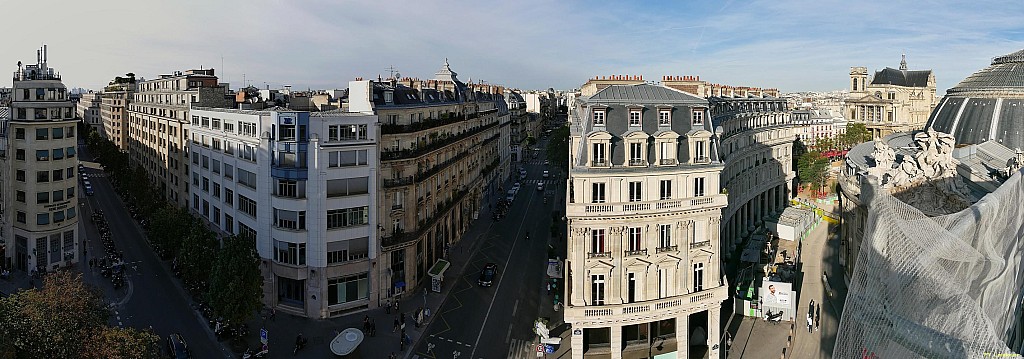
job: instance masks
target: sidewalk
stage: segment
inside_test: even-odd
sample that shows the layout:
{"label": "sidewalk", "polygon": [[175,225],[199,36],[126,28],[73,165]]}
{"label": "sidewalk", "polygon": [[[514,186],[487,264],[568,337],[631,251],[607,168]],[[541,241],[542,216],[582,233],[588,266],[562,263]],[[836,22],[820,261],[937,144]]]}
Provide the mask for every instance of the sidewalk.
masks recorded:
{"label": "sidewalk", "polygon": [[[801,268],[803,275],[798,294],[798,312],[792,351],[788,358],[831,358],[845,295],[845,286],[840,272],[832,270],[827,271],[829,284],[827,291],[823,274],[823,268],[835,269],[839,260],[835,256],[838,252],[838,236],[831,232],[834,227],[823,220],[812,232],[802,244]],[[812,299],[817,307],[820,303],[820,327],[811,332],[807,331],[806,318],[810,309],[808,305]]]}
{"label": "sidewalk", "polygon": [[[258,317],[248,322],[250,333],[245,340],[250,348],[259,348],[259,328],[265,328],[268,332],[268,344],[272,357],[278,357],[282,351],[292,352],[297,334],[301,334],[308,339],[307,347],[297,354],[295,358],[335,358],[328,348],[330,341],[341,331],[347,328],[354,328],[362,330],[364,318],[369,318],[376,326],[376,336],[371,337],[367,332],[360,347],[360,352],[364,358],[387,358],[392,352],[399,358],[409,358],[421,340],[423,331],[434,317],[426,317],[420,327],[415,326],[414,315],[417,309],[425,305],[432,311],[440,308],[454,285],[442,286],[442,293],[428,292],[424,298],[422,287],[417,289],[418,293],[409,295],[399,302],[400,313],[405,313],[406,323],[405,331],[412,339],[412,344],[401,348],[399,333],[394,331],[394,321],[400,316],[399,312],[382,308],[377,308],[329,319],[311,319],[278,312],[273,319],[265,319]],[[446,259],[451,263],[445,277],[457,278],[463,275],[469,260],[482,243],[481,239],[493,223],[489,210],[486,206],[480,210],[479,219],[472,222],[460,241],[453,244]]]}

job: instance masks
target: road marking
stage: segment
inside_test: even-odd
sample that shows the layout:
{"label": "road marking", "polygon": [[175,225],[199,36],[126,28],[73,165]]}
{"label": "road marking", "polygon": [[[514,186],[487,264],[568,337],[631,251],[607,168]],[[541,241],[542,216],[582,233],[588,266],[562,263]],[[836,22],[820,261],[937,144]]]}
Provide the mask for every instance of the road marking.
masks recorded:
{"label": "road marking", "polygon": [[512,316],[514,317],[517,311],[518,306],[519,302],[519,299],[517,299],[514,305],[513,312],[512,311]]}
{"label": "road marking", "polygon": [[509,325],[506,336],[505,341],[506,344],[509,343],[512,327],[512,325]]}
{"label": "road marking", "polygon": [[[473,350],[471,351],[470,358],[475,357],[475,353],[485,328],[495,300],[502,284],[504,283],[504,276],[500,276],[498,280],[493,296],[482,324],[481,329],[473,345]],[[510,251],[505,262],[506,264],[510,263],[511,257],[514,252],[514,250],[520,239],[520,234],[524,225],[526,220],[526,216],[523,217],[518,228]],[[526,209],[529,209],[534,197],[530,195]]]}

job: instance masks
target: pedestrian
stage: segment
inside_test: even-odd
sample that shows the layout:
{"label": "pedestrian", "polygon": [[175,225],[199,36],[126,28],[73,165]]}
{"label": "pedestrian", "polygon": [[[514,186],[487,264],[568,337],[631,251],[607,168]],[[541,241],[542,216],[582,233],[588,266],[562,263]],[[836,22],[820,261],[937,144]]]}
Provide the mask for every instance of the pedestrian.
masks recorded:
{"label": "pedestrian", "polygon": [[547,282],[546,287],[548,296],[549,295],[551,294],[551,283],[549,282]]}
{"label": "pedestrian", "polygon": [[387,299],[385,304],[385,308],[386,314],[390,314],[391,308],[391,306],[390,299]]}
{"label": "pedestrian", "polygon": [[399,302],[396,298],[396,302],[395,300],[393,309],[396,313],[399,312]]}
{"label": "pedestrian", "polygon": [[375,320],[372,320],[370,326],[370,336],[375,338],[376,328]]}
{"label": "pedestrian", "polygon": [[807,325],[808,331],[809,333],[813,331],[813,316],[811,312],[808,312],[807,317]]}
{"label": "pedestrian", "polygon": [[272,307],[271,309],[271,313],[270,318],[273,322],[276,316],[276,307]]}
{"label": "pedestrian", "polygon": [[813,313],[815,307],[815,303],[813,299],[811,299],[809,305],[809,310]]}
{"label": "pedestrian", "polygon": [[732,341],[732,337],[731,333],[727,332],[726,335],[726,349],[727,351],[730,347],[731,349]]}
{"label": "pedestrian", "polygon": [[396,316],[394,320],[394,324],[393,333],[397,332],[398,328],[399,330],[400,321],[399,323],[399,318]]}

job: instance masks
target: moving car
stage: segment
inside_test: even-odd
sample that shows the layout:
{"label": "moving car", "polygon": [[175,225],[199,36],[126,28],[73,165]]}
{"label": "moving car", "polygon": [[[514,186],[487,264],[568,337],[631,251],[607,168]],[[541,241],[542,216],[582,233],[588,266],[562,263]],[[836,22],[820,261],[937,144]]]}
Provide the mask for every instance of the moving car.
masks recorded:
{"label": "moving car", "polygon": [[539,182],[537,186],[537,191],[544,191],[544,184],[543,182]]}
{"label": "moving car", "polygon": [[492,286],[494,279],[496,275],[496,263],[487,263],[481,272],[480,276],[478,280],[478,284],[483,287],[488,287]]}
{"label": "moving car", "polygon": [[191,359],[192,357],[186,343],[183,339],[179,333],[175,333],[167,336],[167,348],[169,352],[174,359]]}
{"label": "moving car", "polygon": [[87,180],[86,183],[83,185],[84,191],[86,194],[86,195],[90,196],[94,195],[94,191],[90,183],[89,184]]}
{"label": "moving car", "polygon": [[544,172],[543,170],[543,178],[548,178],[549,176],[549,171],[545,170]]}
{"label": "moving car", "polygon": [[546,166],[550,165],[549,164],[549,160],[545,160],[543,164]]}

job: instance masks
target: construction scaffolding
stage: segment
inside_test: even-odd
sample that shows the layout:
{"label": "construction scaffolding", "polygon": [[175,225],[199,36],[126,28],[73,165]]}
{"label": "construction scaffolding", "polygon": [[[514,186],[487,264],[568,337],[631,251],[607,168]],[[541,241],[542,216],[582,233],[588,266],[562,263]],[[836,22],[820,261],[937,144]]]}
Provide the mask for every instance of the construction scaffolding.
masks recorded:
{"label": "construction scaffolding", "polygon": [[839,329],[833,356],[837,358],[965,358],[1018,357],[1022,343],[1022,285],[1024,281],[1022,262],[1022,238],[1024,230],[1024,185],[1019,171],[996,190],[962,211],[930,218],[911,205],[900,201],[878,186],[874,177],[868,177],[861,189],[861,201],[868,204],[868,218]]}

